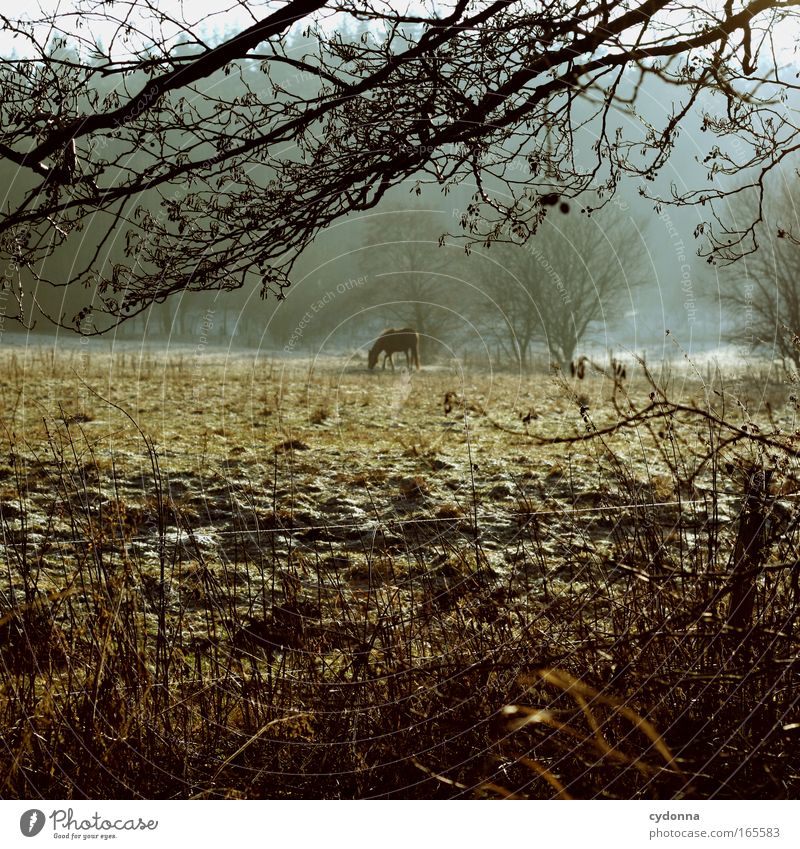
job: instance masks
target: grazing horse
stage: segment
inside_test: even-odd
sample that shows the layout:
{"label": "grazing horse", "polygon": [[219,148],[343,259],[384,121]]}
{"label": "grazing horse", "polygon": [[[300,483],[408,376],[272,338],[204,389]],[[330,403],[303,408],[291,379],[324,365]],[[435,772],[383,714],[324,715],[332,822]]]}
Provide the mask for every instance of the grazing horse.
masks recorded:
{"label": "grazing horse", "polygon": [[583,380],[586,375],[586,371],[587,365],[592,367],[596,371],[600,373],[613,378],[616,383],[626,380],[627,376],[627,371],[624,363],[617,360],[612,356],[610,360],[610,365],[611,369],[610,374],[589,358],[585,356],[581,356],[577,361],[572,361],[570,364],[571,377]]}
{"label": "grazing horse", "polygon": [[401,352],[405,352],[407,365],[410,369],[412,360],[418,371],[420,367],[419,356],[419,334],[411,328],[388,328],[380,335],[370,350],[368,357],[368,365],[371,370],[377,363],[380,353],[384,353],[383,366],[384,370],[387,359],[394,371],[392,355]]}
{"label": "grazing horse", "polygon": [[585,374],[586,364],[591,362],[587,356],[582,356],[576,361],[573,360],[570,364],[571,376],[580,380],[584,380]]}

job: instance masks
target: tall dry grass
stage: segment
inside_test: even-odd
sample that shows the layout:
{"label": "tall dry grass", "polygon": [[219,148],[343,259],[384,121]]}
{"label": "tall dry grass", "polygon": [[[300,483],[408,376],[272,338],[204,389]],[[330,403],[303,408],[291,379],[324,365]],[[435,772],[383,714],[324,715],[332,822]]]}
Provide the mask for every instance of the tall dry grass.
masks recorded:
{"label": "tall dry grass", "polygon": [[[596,459],[590,488],[567,454],[546,481],[551,510],[521,485],[513,513],[517,526],[503,553],[508,569],[498,570],[481,530],[474,485],[469,509],[430,503],[427,514],[401,521],[314,526],[275,495],[273,509],[247,508],[246,484],[236,483],[236,505],[215,508],[227,523],[222,547],[211,553],[197,530],[209,520],[171,473],[144,417],[115,401],[110,407],[90,392],[56,415],[44,410],[35,438],[22,435],[19,398],[4,407],[0,474],[3,574],[0,589],[0,793],[4,798],[366,798],[620,798],[795,797],[799,787],[798,554],[794,437],[738,421],[709,404],[674,403],[668,383],[651,379],[643,391],[615,384],[602,427],[583,398],[574,397],[586,428],[558,444],[591,446]],[[739,524],[729,505],[753,466],[770,467],[769,523],[762,528],[752,616],[745,629],[730,628],[731,577]],[[90,419],[123,409],[135,426],[103,453],[92,433]],[[289,431],[284,449],[272,453],[275,480],[303,451]],[[620,443],[641,440],[654,460],[643,468]],[[142,482],[141,499],[130,498],[131,451]],[[255,401],[260,416],[285,407],[285,397]],[[53,375],[59,364],[43,360],[20,376]],[[349,485],[385,486],[379,467]],[[400,497],[425,500],[429,493],[409,490]]]}

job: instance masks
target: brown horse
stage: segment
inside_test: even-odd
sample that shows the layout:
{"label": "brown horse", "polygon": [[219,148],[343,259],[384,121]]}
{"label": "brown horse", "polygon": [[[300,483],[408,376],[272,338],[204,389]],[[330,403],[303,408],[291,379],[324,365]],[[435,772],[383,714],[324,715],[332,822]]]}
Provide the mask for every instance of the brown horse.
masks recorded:
{"label": "brown horse", "polygon": [[392,355],[401,352],[405,353],[407,366],[410,368],[412,360],[418,371],[420,367],[419,356],[419,334],[411,328],[388,328],[380,335],[370,350],[368,357],[368,365],[371,370],[377,363],[380,354],[384,353],[383,366],[384,370],[387,359],[394,371]]}

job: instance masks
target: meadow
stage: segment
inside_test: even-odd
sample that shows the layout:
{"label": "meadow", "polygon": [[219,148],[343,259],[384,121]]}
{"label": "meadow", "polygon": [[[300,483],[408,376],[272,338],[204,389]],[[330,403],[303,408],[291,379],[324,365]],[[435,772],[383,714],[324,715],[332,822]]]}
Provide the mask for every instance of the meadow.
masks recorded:
{"label": "meadow", "polygon": [[797,798],[800,781],[798,425],[795,385],[774,372],[725,374],[685,362],[656,370],[630,362],[625,380],[606,362],[589,369],[583,381],[558,373],[488,372],[453,363],[370,373],[364,356],[293,359],[209,350],[103,352],[34,345],[0,349],[0,795],[4,798]]}

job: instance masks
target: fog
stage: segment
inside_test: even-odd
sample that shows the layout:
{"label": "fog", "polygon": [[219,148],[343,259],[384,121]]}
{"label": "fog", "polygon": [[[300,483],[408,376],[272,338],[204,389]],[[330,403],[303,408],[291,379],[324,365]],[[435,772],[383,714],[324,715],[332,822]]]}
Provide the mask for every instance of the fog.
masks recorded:
{"label": "fog", "polygon": [[[296,263],[284,298],[260,297],[261,280],[248,274],[235,292],[180,292],[108,331],[103,345],[126,343],[261,350],[289,356],[354,351],[368,344],[385,326],[412,325],[421,331],[426,360],[445,360],[471,352],[494,367],[526,365],[526,345],[539,360],[553,359],[551,299],[560,295],[566,314],[591,312],[586,328],[577,330],[574,352],[672,359],[716,349],[737,350],[741,356],[771,356],[768,340],[737,341],[737,320],[720,297],[748,277],[742,264],[722,268],[697,255],[705,245],[695,232],[711,219],[708,205],[659,205],[642,194],[642,187],[664,198],[703,182],[708,168],[701,162],[709,143],[701,128],[701,112],[719,107],[711,93],[682,120],[674,150],[654,187],[623,176],[614,196],[589,217],[583,210],[586,204],[598,207],[596,196],[570,199],[567,213],[554,203],[545,226],[520,251],[528,250],[528,265],[514,272],[514,252],[501,246],[472,245],[464,238],[461,219],[477,188],[467,180],[443,193],[441,186],[411,182],[396,187],[369,213],[344,217],[320,232]],[[87,229],[77,251],[70,247],[54,252],[44,275],[58,286],[100,250],[105,263],[126,262],[121,231],[106,244],[102,219]],[[29,291],[47,315],[69,326],[82,304],[92,300],[92,285],[55,288],[28,280]],[[661,82],[646,80],[639,93],[639,117],[645,120],[663,118],[664,103],[681,95]],[[614,226],[622,236],[607,255],[593,256],[585,250],[587,235]],[[34,340],[44,335],[65,341],[70,334],[40,314],[30,331]],[[614,113],[628,144],[634,144],[642,126],[622,112]],[[597,127],[590,122],[575,140],[578,159],[589,154]],[[517,338],[519,311],[530,312],[529,341]],[[610,263],[618,265],[619,286],[599,281]],[[2,330],[7,344],[23,330],[7,317]],[[12,197],[27,188],[8,173]],[[157,208],[159,197],[144,198],[143,207]],[[735,207],[719,211],[737,220]],[[224,82],[212,77],[217,97]],[[286,86],[306,84],[295,75]],[[525,162],[519,162],[520,180],[524,179]],[[579,298],[569,294],[578,285]]]}

